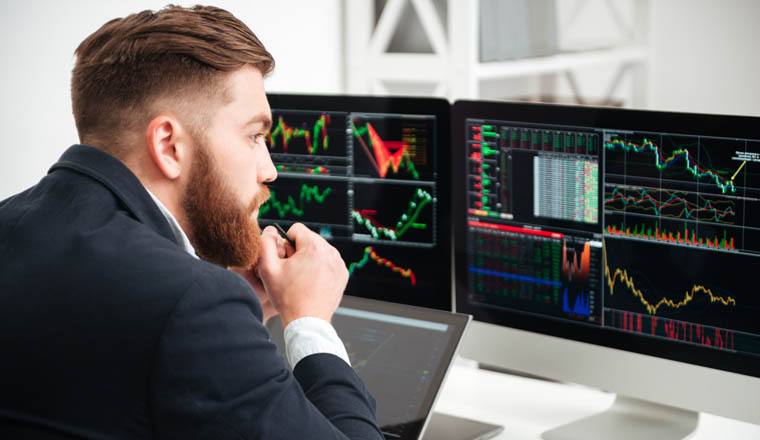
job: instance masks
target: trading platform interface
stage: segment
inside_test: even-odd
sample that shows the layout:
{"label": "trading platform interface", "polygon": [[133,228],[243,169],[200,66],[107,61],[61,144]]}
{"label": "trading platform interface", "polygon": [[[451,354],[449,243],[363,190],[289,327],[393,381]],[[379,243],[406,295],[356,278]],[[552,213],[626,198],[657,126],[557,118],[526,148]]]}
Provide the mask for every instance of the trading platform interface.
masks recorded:
{"label": "trading platform interface", "polygon": [[340,250],[350,274],[348,294],[451,310],[450,279],[443,281],[439,277],[441,264],[450,264],[440,245],[441,188],[437,146],[440,120],[431,114],[312,110],[273,108],[274,124],[268,135],[270,154],[278,172],[278,178],[271,186],[271,198],[261,207],[259,216],[262,227],[273,222],[288,224],[301,222],[327,239]]}
{"label": "trading platform interface", "polygon": [[466,149],[466,227],[468,302],[484,309],[506,310],[719,350],[760,356],[760,301],[749,281],[760,260],[760,140],[728,138],[537,124],[501,120],[466,119],[464,128]]}

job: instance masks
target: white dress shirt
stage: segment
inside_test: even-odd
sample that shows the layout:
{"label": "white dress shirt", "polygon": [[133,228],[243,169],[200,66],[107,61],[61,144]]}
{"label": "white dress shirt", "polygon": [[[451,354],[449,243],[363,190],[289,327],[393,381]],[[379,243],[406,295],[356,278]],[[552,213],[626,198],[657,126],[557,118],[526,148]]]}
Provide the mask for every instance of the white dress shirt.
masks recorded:
{"label": "white dress shirt", "polygon": [[[331,353],[341,358],[350,365],[349,358],[344,345],[330,323],[320,318],[312,317],[303,317],[290,322],[284,330],[284,336],[287,360],[293,368],[302,359],[310,355],[320,353]],[[177,241],[183,249],[196,258],[198,257],[187,236],[175,218],[171,213],[155,195],[146,188],[146,190],[168,222],[174,234]]]}

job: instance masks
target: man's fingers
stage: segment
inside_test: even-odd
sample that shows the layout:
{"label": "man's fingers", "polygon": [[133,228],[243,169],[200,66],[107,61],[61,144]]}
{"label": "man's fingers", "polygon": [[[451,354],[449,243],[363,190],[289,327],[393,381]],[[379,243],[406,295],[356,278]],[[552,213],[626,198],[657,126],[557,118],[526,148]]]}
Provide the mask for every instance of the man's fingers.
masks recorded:
{"label": "man's fingers", "polygon": [[279,237],[274,229],[274,235],[268,232],[269,227],[262,233],[261,240],[261,249],[258,263],[256,267],[257,275],[261,278],[267,274],[272,274],[280,270],[279,269],[281,264],[280,250],[278,248],[278,241]]}
{"label": "man's fingers", "polygon": [[276,237],[276,241],[278,253],[279,258],[285,258],[290,256],[293,252],[288,253],[289,244],[287,244],[286,240],[282,238],[276,228],[270,225],[265,228],[262,233],[262,237],[265,234],[274,236]]}
{"label": "man's fingers", "polygon": [[315,234],[311,230],[301,223],[294,223],[288,230],[288,236],[292,238],[295,241],[297,249],[304,245],[310,238],[310,236]]}
{"label": "man's fingers", "polygon": [[283,246],[283,248],[285,252],[285,257],[289,258],[290,257],[294,254],[295,254],[296,250],[288,243],[283,240],[284,241]]}
{"label": "man's fingers", "polygon": [[289,228],[288,235],[295,240],[297,250],[300,250],[304,248],[314,248],[323,250],[332,247],[322,236],[300,223],[295,223]]}
{"label": "man's fingers", "polygon": [[264,228],[261,235],[264,236],[278,236],[278,234],[277,230],[274,226],[270,225]]}

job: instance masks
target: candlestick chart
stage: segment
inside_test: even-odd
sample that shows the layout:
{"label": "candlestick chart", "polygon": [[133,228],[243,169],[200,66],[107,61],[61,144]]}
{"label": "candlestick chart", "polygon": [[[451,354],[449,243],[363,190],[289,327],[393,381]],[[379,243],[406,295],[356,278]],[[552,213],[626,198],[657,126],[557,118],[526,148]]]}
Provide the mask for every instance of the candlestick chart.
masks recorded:
{"label": "candlestick chart", "polygon": [[372,245],[364,248],[362,257],[358,261],[350,263],[348,267],[349,276],[353,276],[356,270],[360,270],[368,266],[370,268],[374,266],[385,269],[398,274],[402,278],[408,279],[411,286],[416,286],[416,277],[412,269],[399,267],[392,261],[379,255]]}
{"label": "candlestick chart", "polygon": [[[277,173],[276,179],[265,184],[271,188],[271,198],[258,210],[261,227],[277,222],[286,228],[297,221],[319,234],[339,251],[350,273],[345,294],[450,310],[451,298],[440,293],[450,289],[450,280],[437,276],[444,261],[448,261],[450,243],[438,240],[441,230],[448,232],[450,219],[441,215],[438,197],[445,197],[444,207],[449,205],[450,158],[437,155],[440,150],[448,153],[448,145],[438,145],[439,141],[448,139],[450,106],[442,101],[429,105],[412,100],[381,99],[337,96],[322,97],[280,94],[268,96],[272,109],[272,126],[267,135],[268,150]],[[442,194],[440,182],[445,182]]]}
{"label": "candlestick chart", "polygon": [[272,127],[267,136],[271,153],[345,156],[345,142],[342,142],[342,131],[341,120],[345,118],[325,112],[289,111],[276,111]]}
{"label": "candlestick chart", "polygon": [[350,164],[350,158],[347,151],[347,142],[345,133],[346,113],[317,111],[273,109],[274,124],[267,135],[267,141],[271,157],[278,171],[282,173],[297,174],[321,174],[346,175]]}
{"label": "candlestick chart", "polygon": [[293,172],[297,173],[318,174],[331,174],[333,170],[320,165],[314,166],[292,165],[288,165],[280,164],[275,166],[278,172]]}
{"label": "candlestick chart", "polygon": [[606,173],[611,177],[624,176],[635,177],[644,182],[661,181],[665,187],[672,186],[707,193],[742,195],[742,186],[754,185],[754,176],[748,180],[748,173],[754,173],[753,166],[741,157],[748,145],[742,140],[665,134],[661,133],[616,133],[612,132],[607,134],[603,143],[605,153]]}
{"label": "candlestick chart", "polygon": [[408,185],[382,185],[360,184],[356,183],[354,189],[355,204],[351,214],[355,227],[355,237],[373,241],[390,241],[396,243],[431,245],[435,244],[435,200],[430,187],[416,187]]}
{"label": "candlestick chart", "polygon": [[745,245],[752,246],[752,242],[744,242],[745,201],[736,197],[678,191],[666,189],[621,185],[605,185],[606,234],[716,249],[727,250],[743,250]]}
{"label": "candlestick chart", "polygon": [[621,133],[609,132],[604,139],[606,180],[604,195],[605,235],[688,246],[720,251],[760,252],[760,232],[756,226],[760,217],[759,192],[757,187],[756,166],[760,144],[743,140],[649,133]]}
{"label": "candlestick chart", "polygon": [[[755,121],[726,117],[724,123],[688,123],[685,115],[674,115],[670,126],[667,116],[610,112],[608,121],[597,113],[545,107],[503,106],[468,103],[456,109],[466,115],[455,128],[459,165],[455,192],[457,207],[455,254],[458,278],[466,279],[457,290],[460,308],[489,323],[651,355],[726,369],[730,359],[750,359],[748,370],[752,370],[760,353],[760,300],[754,280],[760,258],[760,148]],[[672,132],[656,131],[667,126]]]}
{"label": "candlestick chart", "polygon": [[335,241],[335,246],[341,253],[349,272],[349,278],[346,294],[364,296],[369,286],[382,287],[383,291],[382,300],[404,303],[419,303],[423,300],[429,301],[441,297],[440,292],[436,290],[440,282],[440,270],[436,265],[432,265],[423,257],[432,248],[421,248],[417,246],[405,245],[389,241],[375,241],[370,243]]}

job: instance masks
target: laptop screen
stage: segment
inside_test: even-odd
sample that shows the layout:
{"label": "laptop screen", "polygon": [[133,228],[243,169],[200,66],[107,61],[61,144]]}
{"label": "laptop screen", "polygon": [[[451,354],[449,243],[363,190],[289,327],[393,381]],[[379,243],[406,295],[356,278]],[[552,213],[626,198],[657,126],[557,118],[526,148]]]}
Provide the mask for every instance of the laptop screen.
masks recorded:
{"label": "laptop screen", "polygon": [[[387,439],[416,439],[420,438],[469,319],[468,315],[458,314],[349,296],[345,296],[333,318],[332,323],[345,345],[352,365],[377,402],[377,421]],[[277,345],[280,352],[284,354],[282,329],[278,319],[271,319],[268,324],[273,342]]]}

